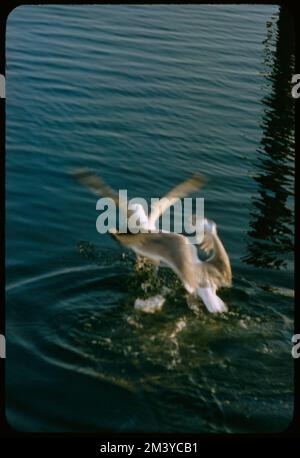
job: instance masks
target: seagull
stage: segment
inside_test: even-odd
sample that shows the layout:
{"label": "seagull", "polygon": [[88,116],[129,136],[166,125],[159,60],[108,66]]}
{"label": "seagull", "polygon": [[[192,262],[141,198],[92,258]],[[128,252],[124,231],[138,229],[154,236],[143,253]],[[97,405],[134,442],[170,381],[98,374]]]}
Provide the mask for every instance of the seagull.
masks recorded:
{"label": "seagull", "polygon": [[131,249],[139,256],[145,257],[155,264],[164,263],[176,273],[188,293],[200,297],[209,311],[213,313],[226,311],[227,307],[224,303],[216,294],[217,287],[229,285],[231,280],[231,274],[229,258],[217,234],[215,223],[206,219],[197,220],[196,224],[204,224],[204,239],[201,246],[200,239],[199,244],[204,251],[214,250],[214,254],[206,261],[201,261],[198,256],[197,247],[191,243],[187,237],[181,234],[168,232],[163,230],[158,231],[155,224],[161,215],[178,200],[191,192],[199,190],[207,181],[203,176],[195,175],[176,186],[162,199],[152,206],[151,213],[147,216],[142,205],[138,203],[132,203],[128,206],[111,187],[105,184],[103,180],[94,174],[87,167],[73,170],[72,175],[82,184],[97,194],[111,198],[121,210],[129,219],[133,216],[135,221],[139,219],[139,233],[122,233],[112,228],[109,233],[119,242],[126,247]]}

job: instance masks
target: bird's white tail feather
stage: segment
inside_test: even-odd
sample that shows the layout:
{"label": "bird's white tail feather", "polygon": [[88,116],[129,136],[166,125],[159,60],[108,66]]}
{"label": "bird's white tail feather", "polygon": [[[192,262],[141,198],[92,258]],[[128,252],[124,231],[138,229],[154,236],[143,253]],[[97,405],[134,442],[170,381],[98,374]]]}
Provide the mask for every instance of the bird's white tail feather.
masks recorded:
{"label": "bird's white tail feather", "polygon": [[228,309],[225,303],[219,298],[211,287],[208,287],[204,288],[197,288],[197,291],[196,289],[198,295],[202,300],[209,312],[214,313],[219,313],[226,312]]}

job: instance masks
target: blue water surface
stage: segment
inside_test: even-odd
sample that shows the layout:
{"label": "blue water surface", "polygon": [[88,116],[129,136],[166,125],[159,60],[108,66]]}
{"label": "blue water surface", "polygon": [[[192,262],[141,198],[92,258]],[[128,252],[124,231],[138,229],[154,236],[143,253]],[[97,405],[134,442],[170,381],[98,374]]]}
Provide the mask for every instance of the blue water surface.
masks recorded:
{"label": "blue water surface", "polygon": [[[8,17],[6,35],[6,322],[7,353],[6,366],[6,416],[12,428],[23,431],[120,431],[233,432],[276,431],[287,428],[293,416],[293,361],[291,356],[294,310],[293,287],[293,217],[294,111],[289,87],[294,63],[292,28],[287,13],[272,5],[63,5],[25,6],[14,9]],[[164,267],[157,272],[135,272],[134,257],[108,236],[96,232],[96,197],[72,179],[68,171],[79,166],[90,167],[114,189],[128,189],[129,197],[161,197],[172,187],[194,172],[205,174],[210,179],[199,195],[205,199],[205,214],[216,222],[232,263],[233,287],[219,292],[230,308],[227,314],[212,317],[201,307],[191,311],[178,279]],[[140,292],[143,275],[150,276],[159,294],[166,285],[171,291],[161,312],[151,315],[135,312],[133,305]]]}

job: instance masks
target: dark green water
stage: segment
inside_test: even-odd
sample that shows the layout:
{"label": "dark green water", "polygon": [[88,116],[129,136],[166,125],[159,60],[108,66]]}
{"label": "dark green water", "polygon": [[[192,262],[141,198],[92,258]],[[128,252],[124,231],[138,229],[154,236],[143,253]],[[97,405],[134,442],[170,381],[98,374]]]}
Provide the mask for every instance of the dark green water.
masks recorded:
{"label": "dark green water", "polygon": [[[10,14],[7,25],[6,176],[6,328],[7,348],[6,371],[6,414],[11,427],[24,431],[150,431],[225,432],[279,431],[287,427],[293,416],[293,363],[290,352],[293,329],[293,213],[294,115],[289,83],[293,72],[293,33],[289,17],[275,6],[23,6]],[[161,312],[151,316],[132,309],[146,272],[135,276],[133,255],[126,252],[108,236],[96,233],[96,198],[71,179],[67,172],[70,168],[83,165],[92,168],[116,189],[127,188],[130,196],[160,197],[170,188],[193,172],[204,173],[211,179],[204,190],[206,216],[215,220],[231,259],[234,279],[232,288],[219,293],[229,306],[227,315],[211,316],[201,307],[196,312],[188,308],[183,290],[174,275],[164,268],[151,278],[160,293],[164,285],[172,289]]]}

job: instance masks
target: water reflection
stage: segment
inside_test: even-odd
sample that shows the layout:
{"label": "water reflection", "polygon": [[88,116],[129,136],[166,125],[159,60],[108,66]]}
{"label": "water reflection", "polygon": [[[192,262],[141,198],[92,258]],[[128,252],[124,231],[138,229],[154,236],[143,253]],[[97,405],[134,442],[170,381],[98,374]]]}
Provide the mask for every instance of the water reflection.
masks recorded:
{"label": "water reflection", "polygon": [[287,261],[292,258],[293,246],[293,225],[294,217],[293,198],[294,176],[294,103],[291,93],[291,79],[294,72],[294,37],[293,20],[288,11],[281,7],[279,14],[267,23],[267,37],[264,43],[264,63],[267,71],[266,78],[270,87],[268,95],[262,99],[265,108],[262,123],[263,134],[258,152],[257,173],[254,178],[258,185],[258,192],[253,199],[253,205],[250,222],[248,252],[243,260],[258,267],[283,268],[287,266]]}

